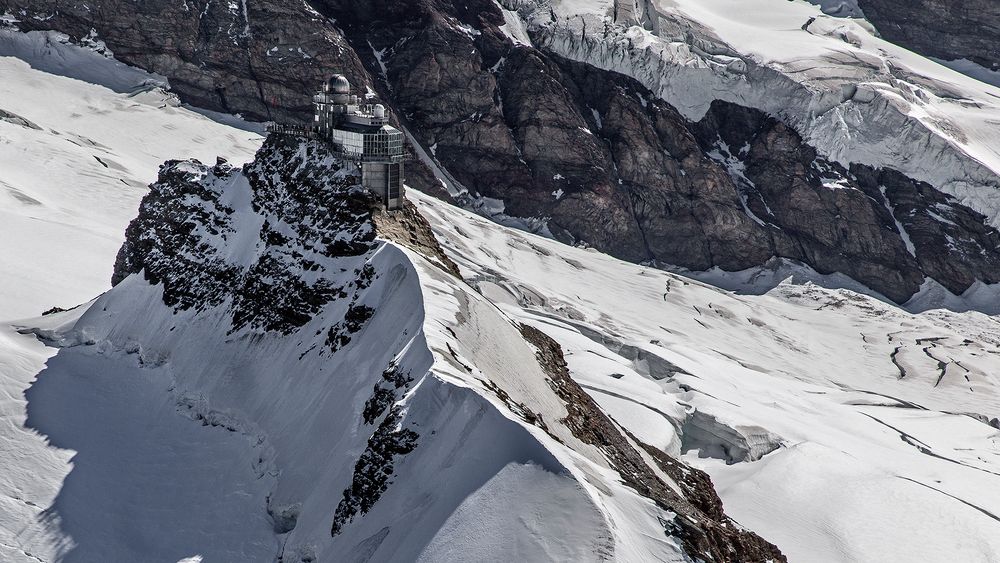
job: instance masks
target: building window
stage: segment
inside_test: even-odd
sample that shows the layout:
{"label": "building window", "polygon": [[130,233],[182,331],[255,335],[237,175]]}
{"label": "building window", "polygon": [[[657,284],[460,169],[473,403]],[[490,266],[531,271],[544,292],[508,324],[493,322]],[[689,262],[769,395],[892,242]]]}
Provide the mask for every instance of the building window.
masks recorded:
{"label": "building window", "polygon": [[387,193],[387,199],[391,200],[400,198],[401,188],[402,164],[388,164]]}

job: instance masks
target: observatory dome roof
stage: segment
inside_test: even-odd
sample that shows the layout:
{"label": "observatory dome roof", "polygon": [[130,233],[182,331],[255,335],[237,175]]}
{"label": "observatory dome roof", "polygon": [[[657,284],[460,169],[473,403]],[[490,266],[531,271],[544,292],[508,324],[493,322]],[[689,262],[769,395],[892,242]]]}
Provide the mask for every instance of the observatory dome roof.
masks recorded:
{"label": "observatory dome roof", "polygon": [[350,91],[350,84],[347,78],[341,74],[334,74],[329,81],[329,90],[334,93],[341,94],[348,94]]}

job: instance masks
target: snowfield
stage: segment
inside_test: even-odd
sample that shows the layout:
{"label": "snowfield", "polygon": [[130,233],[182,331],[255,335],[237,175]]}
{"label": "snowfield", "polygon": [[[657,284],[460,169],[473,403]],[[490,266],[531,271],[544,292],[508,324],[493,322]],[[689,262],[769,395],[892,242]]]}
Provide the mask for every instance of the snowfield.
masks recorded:
{"label": "snowfield", "polygon": [[1000,320],[980,313],[955,313],[939,310],[913,315],[865,295],[807,285],[781,285],[764,296],[739,296],[681,276],[625,263],[592,251],[568,247],[537,236],[506,229],[411,191],[445,249],[462,268],[463,277],[512,317],[539,327],[563,345],[573,377],[619,422],[641,439],[710,472],[730,515],[778,545],[791,561],[997,561],[1000,557]]}
{"label": "snowfield", "polygon": [[108,288],[115,255],[122,242],[126,224],[135,216],[138,204],[161,164],[169,158],[196,158],[213,163],[218,155],[238,164],[250,160],[262,141],[259,134],[222,124],[181,106],[175,96],[164,91],[165,80],[106,58],[95,52],[65,44],[59,34],[19,33],[0,29],[0,254],[3,289],[0,293],[0,318],[34,317],[54,306],[66,308],[83,303]]}
{"label": "snowfield", "polygon": [[[170,560],[199,556],[205,561],[258,560],[282,551],[330,560],[329,517],[354,463],[330,452],[362,450],[365,434],[331,435],[324,429],[350,427],[370,390],[363,374],[387,362],[390,350],[404,350],[395,360],[410,373],[424,373],[404,399],[406,421],[433,437],[398,465],[394,480],[412,486],[390,489],[370,513],[344,529],[342,540],[355,556],[384,549],[400,560],[449,561],[500,553],[505,560],[589,560],[604,552],[621,561],[681,560],[677,547],[661,539],[655,507],[616,480],[595,450],[556,427],[560,442],[511,415],[510,404],[527,405],[551,424],[566,413],[542,381],[532,351],[508,319],[530,323],[562,343],[572,375],[614,419],[645,441],[710,472],[730,513],[744,525],[775,541],[792,561],[995,561],[1000,555],[1000,432],[998,428],[998,320],[978,313],[906,313],[867,296],[809,286],[784,285],[763,296],[740,296],[670,273],[652,270],[506,228],[413,191],[409,192],[470,286],[444,273],[420,255],[386,242],[371,261],[382,274],[365,299],[379,310],[343,356],[311,355],[337,308],[313,319],[295,345],[280,336],[225,333],[225,306],[210,314],[172,313],[160,303],[159,290],[135,276],[89,305],[3,330],[0,337],[4,398],[5,517],[0,523],[4,560],[132,560],[153,553]],[[276,536],[266,510],[295,513],[298,524],[289,536]],[[483,380],[509,391],[510,403],[497,400]],[[235,183],[231,203],[246,202]]]}

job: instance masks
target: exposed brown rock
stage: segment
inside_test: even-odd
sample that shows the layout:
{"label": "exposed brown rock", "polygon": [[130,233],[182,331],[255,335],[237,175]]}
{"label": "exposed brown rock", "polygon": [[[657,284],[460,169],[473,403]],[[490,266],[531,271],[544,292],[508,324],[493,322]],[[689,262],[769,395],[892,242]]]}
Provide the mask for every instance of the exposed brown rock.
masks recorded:
{"label": "exposed brown rock", "polygon": [[434,235],[429,223],[419,212],[411,201],[406,201],[402,209],[395,211],[387,211],[381,207],[377,208],[373,214],[373,219],[378,235],[393,242],[411,249],[423,255],[443,270],[461,279],[459,268],[444,252]]}
{"label": "exposed brown rock", "polygon": [[[549,385],[565,403],[569,415],[563,421],[578,439],[599,448],[621,475],[626,484],[664,509],[678,514],[674,521],[666,524],[665,533],[681,537],[687,553],[711,561],[726,562],[787,561],[778,548],[750,531],[745,530],[723,513],[721,501],[712,487],[711,480],[706,474],[674,460],[662,452],[641,443],[610,420],[587,393],[571,378],[560,345],[535,327],[520,325],[521,334],[537,349],[538,360],[550,379]],[[679,495],[653,471],[633,444],[637,445],[652,457],[660,468],[685,490],[685,496]]]}

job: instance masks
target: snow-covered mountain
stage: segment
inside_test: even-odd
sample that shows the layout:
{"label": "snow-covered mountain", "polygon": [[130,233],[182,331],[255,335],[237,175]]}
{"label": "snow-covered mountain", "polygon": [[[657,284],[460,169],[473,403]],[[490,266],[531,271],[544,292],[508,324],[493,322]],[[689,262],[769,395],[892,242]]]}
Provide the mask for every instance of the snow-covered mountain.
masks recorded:
{"label": "snow-covered mountain", "polygon": [[792,560],[991,560],[997,557],[998,467],[997,320],[977,313],[908,314],[867,296],[809,286],[782,286],[765,297],[741,297],[674,275],[504,228],[413,191],[416,206],[396,215],[377,214],[346,168],[314,144],[272,139],[245,170],[173,160],[163,167],[118,258],[115,289],[73,310],[18,324],[3,335],[7,396],[27,384],[24,430],[12,425],[6,441],[20,453],[5,476],[12,508],[4,529],[5,557],[78,560],[200,557],[212,560],[441,560],[762,560],[778,556],[722,515],[709,482],[686,463],[709,470],[738,521],[774,540]]}
{"label": "snow-covered mountain", "polygon": [[[247,122],[184,108],[164,88],[164,80],[106,57],[95,32],[86,51],[49,32],[0,34],[0,254],[0,427],[0,559],[7,561],[766,561],[1000,561],[1000,324],[980,311],[907,311],[853,280],[777,259],[748,272],[671,273],[500,225],[414,189],[404,213],[381,213],[356,183],[356,170],[332,157],[322,144],[255,134]],[[911,310],[942,304],[996,312],[982,279],[992,262],[962,261],[971,244],[989,245],[996,233],[969,207],[902,172],[844,161],[746,100],[716,103],[695,123],[634,81],[534,49],[575,18],[515,5],[489,26],[442,19],[433,30],[471,43],[413,43],[380,53],[396,105],[427,103],[404,95],[402,65],[430,44],[444,60],[494,31],[513,47],[490,76],[512,89],[517,77],[546,104],[578,84],[609,104],[586,114],[579,134],[635,146],[649,122],[673,133],[642,147],[670,146],[699,187],[759,183],[760,198],[729,201],[742,222],[764,217],[771,182],[797,161],[830,195],[819,202],[872,214],[906,272],[950,271],[940,279],[976,279],[964,303],[927,279]],[[410,130],[428,149],[428,166],[456,182],[460,162],[476,168],[486,157],[466,151],[470,138],[492,127],[485,119]],[[660,31],[645,30],[651,46],[671,18],[698,19],[769,77],[790,73],[787,60],[762,61],[702,2],[658,7]],[[818,25],[864,26],[863,22],[823,19],[817,7],[782,0],[761,14],[730,14],[758,32],[808,10]],[[658,153],[620,149],[612,163],[640,173]],[[554,119],[555,127],[513,126],[521,150],[527,137],[577,126]],[[505,90],[503,118],[541,107]],[[969,111],[990,112],[980,86],[948,74],[974,98]],[[401,24],[370,29],[376,54]],[[451,98],[429,107],[446,115],[469,101]],[[940,163],[960,162],[964,147],[952,143]],[[554,82],[523,81],[527,69],[542,69]],[[930,131],[922,115],[908,115],[909,131]],[[865,37],[862,48],[908,58]],[[826,224],[863,234],[862,221]],[[572,10],[606,14],[607,5],[596,2]],[[951,111],[948,101],[927,98],[934,111]],[[465,199],[483,212],[497,202]],[[821,99],[827,78],[809,85]],[[557,159],[573,156],[556,140]],[[553,164],[525,158],[536,171]],[[611,38],[620,22],[605,20]]]}
{"label": "snow-covered mountain", "polygon": [[[9,336],[15,354],[29,334],[58,349],[25,394],[30,453],[10,475],[28,529],[6,528],[4,544],[11,555],[87,561],[165,559],[320,561],[603,560],[779,560],[780,551],[726,517],[707,477],[635,437],[605,414],[569,374],[559,345],[539,329],[519,324],[463,280],[415,208],[386,215],[357,183],[358,171],[335,160],[322,143],[271,137],[243,170],[221,163],[211,167],[192,161],[168,161],[143,202],[117,260],[113,290],[77,309],[19,325],[20,337]],[[35,466],[37,458],[63,456],[73,449],[72,465]],[[38,482],[63,484],[53,499],[35,498]],[[32,366],[13,374],[30,380]],[[156,430],[120,430],[119,425]]]}

